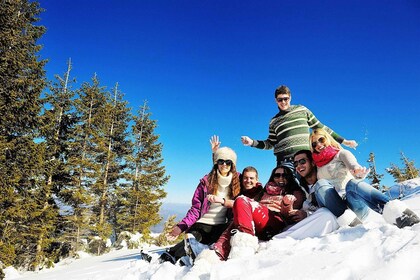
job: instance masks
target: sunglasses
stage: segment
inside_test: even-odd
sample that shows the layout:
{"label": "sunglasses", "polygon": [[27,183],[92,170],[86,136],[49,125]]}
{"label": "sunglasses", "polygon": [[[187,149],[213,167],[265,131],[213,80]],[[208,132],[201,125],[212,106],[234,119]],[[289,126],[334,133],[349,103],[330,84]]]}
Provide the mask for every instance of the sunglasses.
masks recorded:
{"label": "sunglasses", "polygon": [[217,164],[220,165],[227,164],[225,165],[231,166],[232,164],[232,160],[227,160],[219,159],[218,161],[217,159]]}
{"label": "sunglasses", "polygon": [[289,97],[286,97],[282,98],[276,98],[277,102],[280,102],[278,103],[285,101],[285,102],[289,101],[290,98]]}
{"label": "sunglasses", "polygon": [[287,177],[287,174],[285,173],[275,173],[273,176],[273,178],[282,178],[280,177],[285,178]]}
{"label": "sunglasses", "polygon": [[294,161],[293,164],[295,168],[299,165],[303,165],[306,164],[307,160],[308,159],[304,159],[304,158],[297,161]]}
{"label": "sunglasses", "polygon": [[315,147],[319,144],[317,143],[324,144],[326,143],[326,139],[325,137],[321,137],[317,140],[312,142],[311,146],[313,147],[311,148],[317,148]]}

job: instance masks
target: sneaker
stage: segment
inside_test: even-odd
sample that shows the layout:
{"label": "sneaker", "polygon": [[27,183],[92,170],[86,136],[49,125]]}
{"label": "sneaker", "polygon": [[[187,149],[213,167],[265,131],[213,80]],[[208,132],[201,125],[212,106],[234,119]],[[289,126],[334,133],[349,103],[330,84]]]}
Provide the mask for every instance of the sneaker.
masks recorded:
{"label": "sneaker", "polygon": [[420,222],[420,220],[418,216],[411,210],[409,209],[405,209],[407,210],[403,211],[403,215],[402,216],[397,218],[396,220],[396,224],[398,228],[402,228],[407,226],[411,226]]}
{"label": "sneaker", "polygon": [[152,256],[142,250],[141,250],[140,254],[143,260],[144,260],[150,263],[152,259]]}

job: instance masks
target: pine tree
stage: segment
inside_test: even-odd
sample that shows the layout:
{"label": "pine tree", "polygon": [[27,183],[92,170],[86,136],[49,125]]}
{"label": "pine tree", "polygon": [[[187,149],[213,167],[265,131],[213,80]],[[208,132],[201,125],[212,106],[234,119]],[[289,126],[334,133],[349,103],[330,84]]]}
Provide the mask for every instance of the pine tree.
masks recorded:
{"label": "pine tree", "polygon": [[96,143],[98,148],[98,152],[96,160],[102,166],[100,179],[95,183],[95,191],[99,196],[98,213],[96,231],[103,240],[109,237],[111,229],[114,227],[115,219],[115,209],[113,208],[117,203],[117,199],[111,195],[115,192],[120,180],[125,178],[125,173],[127,158],[131,151],[127,128],[128,124],[131,119],[130,110],[127,106],[127,102],[123,100],[123,95],[118,89],[118,82],[113,91],[112,99],[106,105],[101,124],[98,128],[102,137],[98,138]]}
{"label": "pine tree", "polygon": [[[75,92],[72,88],[72,80],[70,80],[71,60],[69,59],[66,73],[62,77],[55,75],[56,80],[50,87],[50,91],[45,94],[45,108],[42,120],[41,135],[45,142],[46,147],[45,190],[45,195],[51,203],[45,203],[44,208],[50,207],[56,204],[52,197],[53,193],[57,199],[62,199],[66,192],[67,187],[72,181],[72,158],[80,156],[78,154],[74,155],[71,145],[74,141],[74,132],[77,121],[77,117],[74,105]],[[60,219],[60,232],[57,234],[59,239],[66,237],[63,223],[63,219]],[[57,225],[59,221],[52,221]]]}
{"label": "pine tree", "polygon": [[172,229],[177,223],[175,220],[176,219],[176,215],[171,215],[165,223],[162,231],[155,240],[155,242],[154,242],[156,246],[166,246],[171,244],[174,242],[169,242],[167,238],[167,234],[169,234]]}
{"label": "pine tree", "polygon": [[[41,46],[36,44],[45,31],[43,26],[35,25],[42,10],[37,2],[29,2],[25,0],[4,0],[0,5],[0,151],[0,188],[2,192],[0,199],[0,242],[11,255],[7,256],[0,255],[0,259],[8,260],[7,264],[22,265],[35,269],[42,259],[42,250],[48,245],[43,242],[53,230],[50,223],[46,223],[56,215],[53,209],[44,209],[45,203],[48,199],[43,193],[44,189],[43,178],[45,145],[36,142],[40,120],[39,116],[42,106],[40,95],[46,84],[44,66],[46,61],[40,59],[37,53],[41,50]],[[0,253],[4,253],[3,248]]]}
{"label": "pine tree", "polygon": [[45,31],[45,27],[34,24],[39,20],[38,16],[42,11],[37,2],[29,2],[25,0],[16,0],[12,1],[4,0],[0,5],[0,105],[0,187],[2,194],[0,198],[0,239],[10,255],[5,258],[9,263],[18,266],[24,266],[35,269],[42,265],[45,256],[44,249],[49,246],[49,239],[55,227],[53,222],[58,212],[54,206],[45,185],[44,174],[46,160],[45,155],[46,148],[45,143],[39,143],[40,112],[43,104],[40,95],[46,84],[44,66],[46,61],[40,59],[37,53],[41,50],[41,46],[36,44]]}
{"label": "pine tree", "polygon": [[380,185],[380,181],[381,181],[384,175],[382,174],[378,174],[376,169],[375,156],[373,152],[372,151],[369,155],[369,159],[367,161],[369,164],[370,172],[367,176],[371,183],[371,185],[377,189],[379,189]]}
{"label": "pine tree", "polygon": [[95,161],[97,151],[95,139],[99,137],[97,128],[102,119],[102,113],[106,104],[105,88],[101,86],[96,74],[92,78],[91,83],[84,82],[78,92],[78,97],[74,101],[79,122],[75,125],[75,133],[74,140],[70,145],[71,154],[68,163],[71,167],[72,181],[63,188],[60,192],[63,201],[70,207],[70,211],[64,216],[66,222],[65,233],[72,242],[74,249],[78,251],[83,239],[86,239],[92,235],[92,231],[96,222],[92,205],[94,205],[93,187],[100,176],[100,164]]}
{"label": "pine tree", "polygon": [[419,177],[419,169],[415,167],[415,163],[414,160],[409,160],[411,159],[407,158],[403,152],[401,152],[401,159],[403,162],[404,166],[403,173],[407,180]]}
{"label": "pine tree", "polygon": [[403,163],[404,166],[405,167],[401,168],[396,165],[392,163],[391,162],[391,167],[387,168],[386,171],[391,175],[394,177],[394,181],[398,183],[407,180],[419,177],[419,169],[415,167],[415,165],[414,161],[409,159],[405,156],[403,152],[400,152],[401,158],[400,158]]}
{"label": "pine tree", "polygon": [[166,197],[166,193],[163,188],[169,178],[165,173],[165,169],[162,165],[163,160],[162,155],[162,144],[157,142],[159,138],[155,133],[156,121],[151,119],[151,114],[147,105],[147,101],[145,101],[143,106],[141,106],[138,115],[134,117],[133,134],[135,138],[134,142],[133,155],[131,162],[131,174],[129,183],[122,185],[122,189],[119,190],[120,194],[120,206],[117,213],[117,221],[121,230],[127,230],[133,232],[139,232],[146,236],[150,233],[150,227],[157,224],[162,220],[158,213],[161,206],[161,200]]}

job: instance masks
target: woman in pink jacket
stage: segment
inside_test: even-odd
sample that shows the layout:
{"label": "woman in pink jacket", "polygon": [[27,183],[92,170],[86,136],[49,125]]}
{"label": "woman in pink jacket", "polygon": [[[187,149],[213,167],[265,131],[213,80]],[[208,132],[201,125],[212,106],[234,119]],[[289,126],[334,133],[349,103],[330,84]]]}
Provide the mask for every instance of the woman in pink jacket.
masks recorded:
{"label": "woman in pink jacket", "polygon": [[[214,154],[213,161],[213,166],[209,174],[202,178],[195,191],[192,200],[192,204],[185,217],[174,227],[168,235],[169,240],[174,240],[183,232],[192,234],[197,241],[203,244],[208,245],[216,242],[219,237],[228,225],[229,220],[232,216],[231,210],[234,200],[240,194],[240,181],[239,174],[236,170],[236,163],[237,157],[235,152],[231,149],[227,147],[218,148]],[[160,261],[168,261],[175,263],[182,257],[186,255],[184,242],[181,242],[170,248],[160,256]]]}

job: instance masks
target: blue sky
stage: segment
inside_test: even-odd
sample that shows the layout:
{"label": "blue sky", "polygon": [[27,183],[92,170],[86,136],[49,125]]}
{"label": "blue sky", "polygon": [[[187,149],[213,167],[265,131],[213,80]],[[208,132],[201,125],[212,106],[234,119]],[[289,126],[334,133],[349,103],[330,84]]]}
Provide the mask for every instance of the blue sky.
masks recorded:
{"label": "blue sky", "polygon": [[394,180],[384,170],[391,162],[400,165],[400,150],[420,167],[420,150],[417,144],[420,138],[418,103],[420,99],[420,7],[418,0],[386,1],[282,1],[278,0],[266,1],[158,1],[40,0],[40,6],[47,10],[42,14],[40,23],[48,28],[40,43],[44,46],[40,57],[49,59],[46,69],[49,78],[65,72],[67,59],[71,58],[73,63],[72,75],[77,79],[76,88],[97,73],[101,84],[111,89],[117,83],[135,112],[147,98],[154,119],[158,122],[157,132],[163,145],[164,165],[171,178],[165,188],[168,193],[166,202],[189,202],[199,179],[211,169],[210,135],[220,135],[222,146],[232,147],[238,154],[238,171],[251,164],[259,170],[261,182],[265,183],[276,161],[272,151],[244,147],[240,141],[241,134],[256,139],[266,139],[268,132],[268,122],[277,111],[273,93],[276,87],[283,84],[288,85],[292,92],[292,104],[304,104],[324,123],[346,138],[356,140],[360,145],[354,153],[361,164],[365,165],[370,151],[375,153],[378,173],[386,174],[382,183],[391,186]]}

